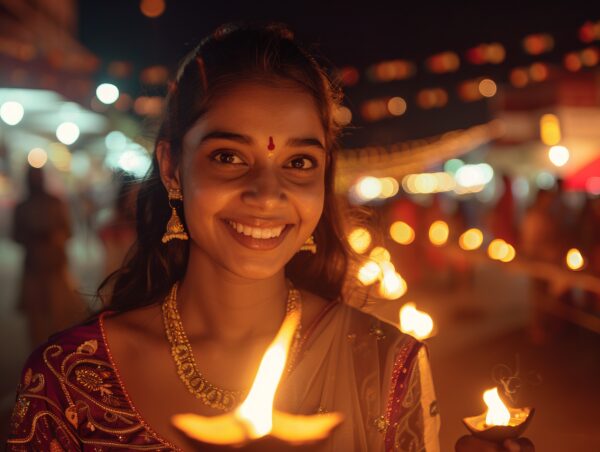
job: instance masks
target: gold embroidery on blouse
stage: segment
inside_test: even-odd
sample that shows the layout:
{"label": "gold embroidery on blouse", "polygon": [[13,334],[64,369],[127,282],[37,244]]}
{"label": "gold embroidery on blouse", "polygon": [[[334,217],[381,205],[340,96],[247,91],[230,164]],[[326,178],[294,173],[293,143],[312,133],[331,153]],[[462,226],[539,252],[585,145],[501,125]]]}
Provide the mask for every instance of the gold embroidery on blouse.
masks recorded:
{"label": "gold embroidery on blouse", "polygon": [[28,409],[30,405],[30,400],[29,400],[22,396],[18,396],[18,398],[12,412],[11,419],[11,428],[14,429],[18,428],[23,421],[27,413]]}
{"label": "gold embroidery on blouse", "polygon": [[[59,413],[63,410],[64,420],[53,412],[45,410],[36,412],[32,419],[30,429],[27,435],[21,438],[8,439],[9,444],[26,444],[34,439],[39,422],[47,423],[48,418],[57,423],[59,429],[64,431],[74,443],[119,448],[127,447],[128,450],[162,450],[171,449],[162,440],[151,435],[123,396],[114,396],[112,385],[108,380],[112,377],[119,381],[111,363],[93,357],[98,349],[98,340],[87,340],[78,346],[76,351],[63,355],[64,348],[56,344],[49,345],[42,353],[44,363],[57,380],[67,401],[67,408],[62,408],[53,400],[39,393],[45,388],[44,374],[39,373],[35,374],[28,368],[18,389],[19,396],[12,415],[14,424],[23,422],[33,399],[41,399]],[[86,436],[85,433],[92,433],[97,430],[113,435],[116,441],[94,439]],[[143,445],[127,444],[130,435],[141,431],[141,436],[147,444]],[[98,419],[92,416],[92,406],[102,411],[102,417]],[[57,451],[62,450],[62,446],[57,441],[49,446]],[[61,360],[58,368],[52,364],[51,359]]]}

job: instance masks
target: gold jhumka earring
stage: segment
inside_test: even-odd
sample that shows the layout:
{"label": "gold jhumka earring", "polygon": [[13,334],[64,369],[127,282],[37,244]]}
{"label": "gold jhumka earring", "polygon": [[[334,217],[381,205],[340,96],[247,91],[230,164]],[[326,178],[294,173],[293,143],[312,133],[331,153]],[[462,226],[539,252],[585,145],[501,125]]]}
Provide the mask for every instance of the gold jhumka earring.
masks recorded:
{"label": "gold jhumka earring", "polygon": [[172,203],[173,200],[182,201],[183,197],[180,189],[168,189],[168,201],[172,211],[172,213],[166,227],[166,231],[161,239],[162,243],[166,243],[173,239],[188,240],[189,238],[175,208]]}
{"label": "gold jhumka earring", "polygon": [[312,235],[311,235],[302,246],[299,251],[308,251],[312,253],[312,254],[316,254],[317,250],[317,246],[314,240],[314,236]]}

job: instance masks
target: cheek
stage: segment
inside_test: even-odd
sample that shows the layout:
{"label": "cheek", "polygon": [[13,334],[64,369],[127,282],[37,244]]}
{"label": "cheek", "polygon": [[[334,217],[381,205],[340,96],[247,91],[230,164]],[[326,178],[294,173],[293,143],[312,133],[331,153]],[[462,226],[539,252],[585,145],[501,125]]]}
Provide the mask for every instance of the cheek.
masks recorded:
{"label": "cheek", "polygon": [[298,211],[299,211],[302,222],[314,230],[322,214],[324,203],[324,198],[325,194],[324,189],[322,185],[310,189],[302,190],[298,193],[297,198]]}

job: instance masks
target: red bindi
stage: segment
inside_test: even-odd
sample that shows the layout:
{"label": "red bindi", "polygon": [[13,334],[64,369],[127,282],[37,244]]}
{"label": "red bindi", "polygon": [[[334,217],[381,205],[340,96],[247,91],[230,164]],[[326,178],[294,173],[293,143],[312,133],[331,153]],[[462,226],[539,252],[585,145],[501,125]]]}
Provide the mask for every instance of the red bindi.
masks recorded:
{"label": "red bindi", "polygon": [[269,139],[268,149],[269,151],[273,151],[275,149],[275,145],[272,136],[270,136]]}

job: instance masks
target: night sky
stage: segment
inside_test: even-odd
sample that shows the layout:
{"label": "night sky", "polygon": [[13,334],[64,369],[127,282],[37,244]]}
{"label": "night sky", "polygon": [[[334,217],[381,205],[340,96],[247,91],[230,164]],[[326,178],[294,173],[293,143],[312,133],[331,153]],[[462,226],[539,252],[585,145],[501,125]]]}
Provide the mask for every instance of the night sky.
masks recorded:
{"label": "night sky", "polygon": [[[290,25],[300,39],[309,44],[316,44],[322,53],[336,66],[352,65],[362,71],[371,64],[388,59],[402,58],[415,61],[418,66],[417,76],[408,80],[376,84],[363,79],[358,85],[346,89],[346,104],[353,110],[356,128],[344,139],[347,145],[385,144],[407,139],[424,137],[485,122],[489,115],[485,101],[465,104],[454,94],[457,82],[473,77],[488,76],[500,83],[506,82],[509,69],[534,62],[536,58],[525,53],[521,47],[521,39],[527,34],[539,32],[551,33],[555,40],[555,49],[542,57],[544,61],[560,64],[565,52],[586,47],[577,37],[578,28],[587,20],[600,20],[600,4],[574,2],[527,4],[510,1],[501,3],[483,2],[457,6],[457,2],[438,4],[424,1],[416,3],[398,2],[386,4],[375,2],[321,2],[181,1],[167,0],[165,14],[153,20],[140,14],[138,0],[105,1],[80,1],[79,40],[105,62],[113,60],[130,60],[138,70],[152,64],[165,64],[173,71],[185,53],[222,23],[241,19],[282,21]],[[449,89],[450,97],[447,107],[437,110],[418,111],[416,107],[403,116],[369,124],[360,121],[358,108],[363,100],[374,97],[399,95],[410,99],[419,88],[441,86]],[[437,52],[452,50],[462,55],[469,47],[497,41],[506,47],[507,59],[500,65],[473,66],[463,62],[459,71],[449,74],[429,74],[423,67],[424,59]],[[134,94],[140,93],[137,81],[132,78],[124,88]],[[99,79],[105,74],[100,70]]]}

